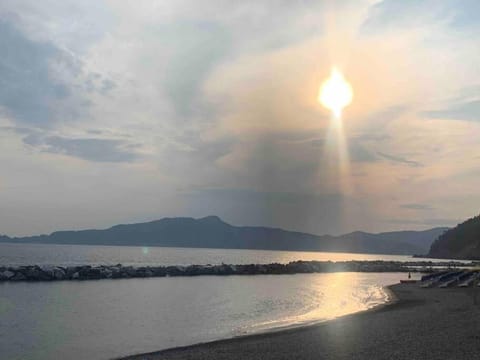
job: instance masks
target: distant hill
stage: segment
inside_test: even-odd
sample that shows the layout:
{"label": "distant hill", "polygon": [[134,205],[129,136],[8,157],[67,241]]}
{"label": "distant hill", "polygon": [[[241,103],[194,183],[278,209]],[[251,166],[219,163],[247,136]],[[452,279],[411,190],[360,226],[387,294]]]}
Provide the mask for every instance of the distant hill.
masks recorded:
{"label": "distant hill", "polygon": [[0,242],[67,244],[101,245],[159,246],[168,247],[217,248],[313,251],[344,252],[387,254],[415,254],[426,253],[434,239],[444,232],[447,228],[436,228],[424,231],[405,231],[374,234],[362,232],[355,232],[340,236],[319,236],[300,232],[288,231],[276,228],[240,226],[234,226],[222,221],[218,216],[209,216],[200,219],[188,218],[166,218],[151,222],[123,225],[118,225],[102,230],[58,231],[48,235],[33,236],[16,238],[0,237]]}
{"label": "distant hill", "polygon": [[477,216],[464,222],[449,230],[442,235],[433,243],[427,256],[438,258],[463,259],[480,259],[480,216]]}

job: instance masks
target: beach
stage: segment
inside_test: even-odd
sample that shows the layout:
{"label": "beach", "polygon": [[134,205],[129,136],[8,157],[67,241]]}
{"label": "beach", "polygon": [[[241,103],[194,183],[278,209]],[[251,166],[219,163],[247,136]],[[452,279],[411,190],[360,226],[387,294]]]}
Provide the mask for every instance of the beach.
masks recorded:
{"label": "beach", "polygon": [[374,309],[314,325],[275,332],[247,336],[184,347],[165,350],[153,353],[130,356],[122,359],[142,359],[146,360],[163,359],[173,360],[178,359],[263,359],[355,359],[359,360],[376,359],[478,359],[480,355],[480,305],[474,305],[475,288],[422,289],[416,284],[397,284],[388,288],[392,293],[392,301],[388,304],[379,306]]}

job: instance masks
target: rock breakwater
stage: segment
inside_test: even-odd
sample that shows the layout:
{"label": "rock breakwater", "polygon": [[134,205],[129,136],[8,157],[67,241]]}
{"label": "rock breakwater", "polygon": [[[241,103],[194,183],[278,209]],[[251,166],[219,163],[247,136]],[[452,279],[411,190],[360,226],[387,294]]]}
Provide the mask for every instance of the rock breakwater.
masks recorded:
{"label": "rock breakwater", "polygon": [[212,275],[220,276],[233,275],[291,274],[306,273],[341,272],[400,272],[417,271],[428,272],[439,267],[466,267],[473,266],[473,263],[468,264],[457,262],[430,262],[420,261],[416,262],[374,261],[346,261],[342,262],[320,261],[296,261],[286,264],[275,263],[269,264],[213,265],[163,266],[141,266],[105,265],[93,266],[89,265],[73,266],[48,266],[42,265],[20,266],[0,266],[0,281],[48,281],[71,280],[88,280],[177,276],[189,276]]}

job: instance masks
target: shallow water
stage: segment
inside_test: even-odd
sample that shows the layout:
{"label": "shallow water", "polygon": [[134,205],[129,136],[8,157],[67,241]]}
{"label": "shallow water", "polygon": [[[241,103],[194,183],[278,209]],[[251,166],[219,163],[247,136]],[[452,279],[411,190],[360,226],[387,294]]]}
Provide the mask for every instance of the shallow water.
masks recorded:
{"label": "shallow water", "polygon": [[0,359],[102,359],[190,344],[323,320],[367,309],[387,301],[388,296],[381,286],[398,282],[405,274],[336,273],[332,274],[308,274],[216,277],[127,279],[74,282],[26,283],[0,283]]}
{"label": "shallow water", "polygon": [[23,244],[0,243],[0,265],[25,265],[40,264],[63,265],[99,264],[148,265],[179,265],[202,264],[219,264],[224,263],[229,264],[272,263],[287,263],[291,261],[302,260],[336,261],[361,260],[421,261],[410,256],[325,252],[274,251],[262,250],[216,249],[145,247],[73,245]]}

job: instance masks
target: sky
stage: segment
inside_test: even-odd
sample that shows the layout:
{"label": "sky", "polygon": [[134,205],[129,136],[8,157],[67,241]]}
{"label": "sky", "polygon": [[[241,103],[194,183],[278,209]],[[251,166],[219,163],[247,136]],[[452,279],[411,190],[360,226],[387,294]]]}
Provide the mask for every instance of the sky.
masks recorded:
{"label": "sky", "polygon": [[[61,229],[105,228],[118,223],[131,223],[176,216],[200,217],[214,214],[233,224],[271,226],[320,234],[340,234],[355,230],[380,231],[451,226],[479,212],[480,194],[480,2],[476,0],[447,0],[257,1],[43,0],[1,0],[0,9],[0,233],[17,236],[46,233]],[[320,85],[328,77],[333,65],[339,68],[355,90],[353,102],[342,114],[342,128],[332,142],[332,115],[316,101]]]}

